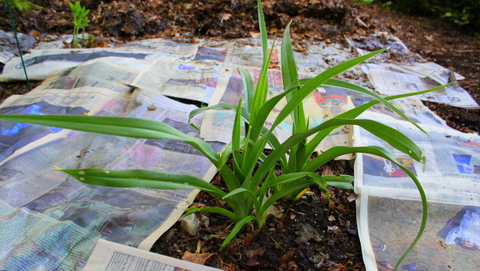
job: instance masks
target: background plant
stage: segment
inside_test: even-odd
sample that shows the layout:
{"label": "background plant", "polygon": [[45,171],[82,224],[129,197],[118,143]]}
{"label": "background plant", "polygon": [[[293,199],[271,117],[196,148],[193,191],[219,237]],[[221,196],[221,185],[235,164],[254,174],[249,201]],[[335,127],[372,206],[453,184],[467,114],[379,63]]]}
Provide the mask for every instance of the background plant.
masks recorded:
{"label": "background plant", "polygon": [[[328,194],[327,183],[343,188],[351,189],[352,176],[320,176],[313,173],[318,167],[335,158],[344,154],[360,152],[377,155],[389,160],[404,170],[416,184],[423,201],[424,215],[419,232],[415,240],[399,262],[398,265],[418,241],[425,227],[427,210],[425,193],[414,174],[404,167],[386,150],[377,146],[359,147],[333,147],[311,161],[308,161],[315,147],[335,128],[346,125],[357,125],[367,130],[417,161],[424,162],[424,158],[420,149],[407,137],[394,129],[372,120],[355,119],[363,112],[374,104],[381,102],[408,120],[406,116],[387,101],[389,100],[427,92],[423,92],[384,98],[364,88],[334,79],[332,77],[382,52],[382,50],[351,60],[329,69],[313,78],[299,80],[290,39],[290,24],[286,29],[282,46],[282,71],[284,92],[267,101],[268,86],[267,73],[272,50],[268,51],[266,29],[260,0],[257,5],[262,42],[263,64],[258,83],[255,88],[251,75],[240,68],[244,86],[244,98],[236,105],[220,104],[215,106],[194,110],[190,117],[210,109],[228,109],[236,111],[232,135],[232,140],[221,153],[217,153],[204,141],[181,132],[165,123],[142,119],[118,117],[46,115],[0,115],[0,119],[91,132],[121,136],[159,140],[179,140],[190,144],[206,156],[218,169],[227,187],[227,193],[205,181],[189,175],[142,170],[67,169],[63,171],[83,182],[89,184],[117,187],[137,187],[161,189],[201,189],[225,201],[229,208],[211,207],[187,209],[186,215],[197,212],[207,212],[221,214],[232,220],[236,224],[221,246],[227,245],[244,226],[254,220],[259,228],[264,224],[268,208],[279,199],[285,197],[292,198],[308,186],[317,185]],[[320,86],[335,86],[362,93],[375,98],[376,100],[346,112],[315,127],[310,127],[303,111],[302,101],[312,92]],[[281,144],[272,132],[288,115],[293,117],[293,135]],[[288,100],[269,130],[264,125],[268,115],[278,102],[284,98]],[[274,171],[277,161],[281,162],[283,173],[278,177]],[[268,144],[274,149],[267,157],[262,152]],[[232,168],[225,164],[230,156],[233,157]],[[255,170],[258,160],[262,162],[259,168]],[[308,141],[309,136],[314,136],[313,140]]]}
{"label": "background plant", "polygon": [[79,31],[81,28],[82,32],[82,40],[85,41],[85,28],[89,25],[89,21],[87,17],[90,12],[90,10],[82,6],[81,5],[79,1],[76,1],[74,5],[72,2],[69,2],[70,7],[72,11],[74,17],[73,20],[74,30],[73,35],[72,48],[77,48],[79,47],[78,40]]}
{"label": "background plant", "polygon": [[[18,10],[22,12],[26,12],[30,11],[31,8],[42,8],[42,7],[31,2],[27,0],[8,0],[10,4]],[[1,0],[1,2],[6,3],[6,0]]]}
{"label": "background plant", "polygon": [[449,18],[456,24],[471,29],[476,30],[480,29],[480,1],[476,0],[374,0],[373,3],[378,3],[388,8],[409,14],[423,16],[431,16]]}

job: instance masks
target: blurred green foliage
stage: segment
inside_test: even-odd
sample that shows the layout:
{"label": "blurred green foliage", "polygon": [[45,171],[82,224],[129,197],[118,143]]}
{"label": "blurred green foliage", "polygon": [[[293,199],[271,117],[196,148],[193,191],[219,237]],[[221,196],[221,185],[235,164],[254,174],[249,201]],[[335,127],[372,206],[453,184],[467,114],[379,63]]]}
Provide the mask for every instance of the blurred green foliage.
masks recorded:
{"label": "blurred green foliage", "polygon": [[[9,0],[10,5],[18,10],[22,12],[26,12],[30,11],[31,8],[42,8],[42,7],[31,2],[27,0]],[[0,0],[0,3],[6,3],[6,0]]]}
{"label": "blurred green foliage", "polygon": [[[480,0],[373,0],[373,2],[381,5],[386,8],[414,15],[427,16],[434,16],[448,19],[465,29],[470,30],[480,30]],[[371,2],[368,0],[363,0],[363,2]]]}

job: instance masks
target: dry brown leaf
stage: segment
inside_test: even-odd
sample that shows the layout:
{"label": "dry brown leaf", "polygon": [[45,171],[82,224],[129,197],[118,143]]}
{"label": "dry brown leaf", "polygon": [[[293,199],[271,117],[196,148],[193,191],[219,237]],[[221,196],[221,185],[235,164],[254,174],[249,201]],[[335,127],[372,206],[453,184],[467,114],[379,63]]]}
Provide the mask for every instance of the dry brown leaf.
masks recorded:
{"label": "dry brown leaf", "polygon": [[227,271],[234,271],[234,269],[232,266],[225,264],[222,260],[217,254],[213,253],[191,253],[187,251],[186,251],[182,257],[182,261],[183,260],[199,264],[204,265],[206,261],[212,257],[216,257],[217,262],[221,264],[220,269]]}
{"label": "dry brown leaf", "polygon": [[182,261],[183,260],[199,264],[204,265],[205,262],[211,257],[217,254],[211,253],[191,253],[187,251],[187,253],[186,251],[182,257]]}
{"label": "dry brown leaf", "polygon": [[355,193],[351,193],[347,198],[348,201],[350,202],[354,201],[358,198],[358,194]]}
{"label": "dry brown leaf", "polygon": [[330,232],[335,232],[340,229],[339,228],[338,226],[327,226],[327,230]]}
{"label": "dry brown leaf", "polygon": [[231,14],[227,13],[223,13],[222,15],[221,22],[226,21],[228,21],[232,16]]}

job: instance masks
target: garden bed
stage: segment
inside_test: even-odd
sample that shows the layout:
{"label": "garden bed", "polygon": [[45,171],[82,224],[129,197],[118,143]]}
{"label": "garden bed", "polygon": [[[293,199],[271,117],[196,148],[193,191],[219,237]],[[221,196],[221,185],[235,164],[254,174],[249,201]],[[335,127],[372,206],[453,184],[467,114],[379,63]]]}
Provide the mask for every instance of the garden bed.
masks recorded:
{"label": "garden bed", "polygon": [[[331,189],[333,202],[329,205],[324,194],[316,187],[296,201],[282,201],[276,206],[280,211],[277,216],[269,216],[265,227],[257,231],[247,226],[240,236],[223,250],[219,250],[221,242],[233,225],[222,217],[210,214],[208,225],[204,223],[200,228],[198,236],[192,236],[183,230],[178,223],[155,244],[151,251],[180,258],[187,252],[208,254],[207,264],[231,270],[336,270],[363,270],[361,248],[356,230],[355,205],[355,194],[337,189]],[[266,1],[265,8],[267,27],[272,35],[283,30],[289,21],[293,20],[292,28],[294,45],[297,50],[304,51],[308,46],[309,41],[342,42],[344,35],[368,35],[378,31],[387,31],[400,38],[410,49],[425,58],[452,69],[466,77],[460,84],[478,101],[480,101],[480,41],[435,19],[419,18],[383,11],[377,7],[365,6],[342,0],[327,1]],[[135,40],[161,37],[173,39],[180,42],[195,42],[195,38],[224,39],[247,37],[257,28],[255,1],[134,1],[111,1],[83,1],[87,8],[92,10],[91,24],[87,31],[95,35],[95,45],[121,44]],[[43,39],[52,34],[68,34],[72,32],[71,15],[68,5],[63,1],[33,1],[46,8],[23,13],[15,11],[18,29]],[[428,107],[446,120],[451,127],[464,132],[480,132],[480,110],[470,110],[432,103],[426,103]],[[2,101],[10,95],[28,92],[26,83],[1,83]],[[352,170],[348,163],[334,162],[320,170],[319,174],[352,174]],[[195,204],[199,205],[218,206],[223,203],[201,192]],[[3,30],[11,29],[5,8],[1,13],[0,25]],[[212,182],[221,187],[222,183],[218,178]]]}

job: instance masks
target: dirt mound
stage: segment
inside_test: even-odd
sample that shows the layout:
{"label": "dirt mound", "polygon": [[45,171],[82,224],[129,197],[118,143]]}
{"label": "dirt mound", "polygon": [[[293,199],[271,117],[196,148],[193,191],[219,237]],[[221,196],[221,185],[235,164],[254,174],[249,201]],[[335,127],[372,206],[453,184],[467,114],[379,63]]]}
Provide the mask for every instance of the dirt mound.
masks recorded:
{"label": "dirt mound", "polygon": [[[258,27],[256,0],[211,0],[199,1],[191,0],[169,1],[144,1],[140,0],[122,1],[102,1],[88,0],[81,3],[91,11],[89,32],[93,32],[106,36],[127,37],[160,36],[166,34],[172,36],[184,35],[229,38],[240,38],[248,36],[251,31],[257,31]],[[348,1],[342,0],[314,1],[310,0],[291,1],[287,0],[278,1],[264,1],[263,5],[267,23],[267,28],[272,33],[282,30],[292,20],[292,31],[296,33],[306,33],[311,32],[318,36],[334,38],[340,36],[338,32],[350,31],[357,27],[360,21],[351,19],[357,16],[356,9],[352,7]],[[34,30],[44,33],[65,33],[72,32],[72,15],[67,1],[55,0],[51,1],[39,0],[34,2],[44,7],[44,9],[33,9],[29,12],[22,13],[14,10],[18,28],[21,32],[28,32]],[[12,29],[6,8],[1,10],[0,28],[7,30]]]}

